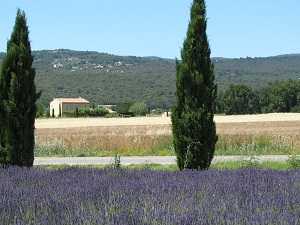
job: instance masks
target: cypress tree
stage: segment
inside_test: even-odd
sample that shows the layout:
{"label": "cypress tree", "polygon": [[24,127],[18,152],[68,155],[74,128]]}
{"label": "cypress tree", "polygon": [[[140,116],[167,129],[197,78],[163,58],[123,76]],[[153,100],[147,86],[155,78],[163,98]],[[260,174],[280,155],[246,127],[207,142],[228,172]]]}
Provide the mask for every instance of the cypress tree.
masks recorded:
{"label": "cypress tree", "polygon": [[210,59],[210,49],[206,33],[207,22],[206,17],[206,6],[204,0],[194,0],[191,7],[190,16],[190,20],[187,31],[187,35],[184,41],[181,53],[181,61],[176,59],[176,103],[173,109],[172,118],[172,128],[175,152],[177,157],[177,163],[180,170],[185,169],[199,169],[201,170],[209,168],[213,157],[217,140],[216,129],[214,119],[214,113],[217,90],[217,88],[214,82],[213,65]]}
{"label": "cypress tree", "polygon": [[[0,166],[2,167],[6,167],[7,163],[7,152],[4,146],[5,146],[5,133],[4,131],[5,125],[4,123],[5,119],[4,112],[5,114],[3,103],[2,96],[3,98],[2,89],[0,85]],[[2,78],[2,77],[0,73],[0,83]]]}
{"label": "cypress tree", "polygon": [[34,82],[35,76],[35,70],[32,66],[33,60],[29,38],[29,33],[26,19],[25,12],[18,9],[14,27],[10,39],[7,43],[7,52],[4,58],[1,66],[0,85],[1,90],[0,95],[2,122],[3,123],[0,129],[2,150],[1,154],[6,157],[5,158],[6,163],[12,165],[25,166],[29,167],[33,165],[34,157],[34,127],[37,108],[36,103],[37,99],[40,97],[41,93],[36,91],[36,87]]}

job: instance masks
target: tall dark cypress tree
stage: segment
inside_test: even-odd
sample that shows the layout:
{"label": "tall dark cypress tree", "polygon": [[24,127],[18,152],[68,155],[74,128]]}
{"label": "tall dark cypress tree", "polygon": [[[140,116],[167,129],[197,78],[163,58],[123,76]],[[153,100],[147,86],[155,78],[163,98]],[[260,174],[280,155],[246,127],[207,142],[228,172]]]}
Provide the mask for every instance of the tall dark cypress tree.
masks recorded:
{"label": "tall dark cypress tree", "polygon": [[25,12],[18,9],[14,27],[10,39],[7,44],[7,52],[4,58],[1,66],[0,83],[0,94],[1,114],[3,118],[1,122],[3,123],[0,129],[2,149],[0,153],[5,159],[5,163],[12,165],[25,166],[29,167],[33,165],[34,157],[34,128],[36,111],[37,111],[36,101],[40,97],[41,93],[37,93],[34,81],[35,77],[35,70],[32,66],[33,60],[29,38],[29,33],[26,19]]}
{"label": "tall dark cypress tree", "polygon": [[5,113],[3,103],[3,89],[1,85],[1,83],[2,77],[0,72],[0,165],[1,167],[5,167],[7,164],[8,163],[7,158],[7,151],[5,147],[5,123],[4,125],[5,119]]}
{"label": "tall dark cypress tree", "polygon": [[201,170],[209,168],[213,157],[217,140],[216,129],[214,119],[214,113],[217,88],[214,82],[213,65],[210,59],[210,49],[206,33],[207,22],[206,17],[206,6],[204,0],[194,0],[190,12],[190,20],[187,31],[187,35],[184,41],[181,53],[182,61],[176,60],[176,103],[173,109],[172,118],[172,129],[174,142],[174,146],[177,157],[177,163],[180,170],[185,169],[199,169]]}

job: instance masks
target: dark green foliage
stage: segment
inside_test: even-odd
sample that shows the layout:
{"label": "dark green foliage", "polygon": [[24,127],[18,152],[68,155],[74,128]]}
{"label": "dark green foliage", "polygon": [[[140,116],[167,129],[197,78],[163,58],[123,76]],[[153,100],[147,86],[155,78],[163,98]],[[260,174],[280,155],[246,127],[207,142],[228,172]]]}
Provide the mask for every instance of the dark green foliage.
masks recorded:
{"label": "dark green foliage", "polygon": [[134,114],[136,116],[143,116],[147,114],[148,112],[148,106],[143,102],[138,102],[134,103],[129,109],[129,112]]}
{"label": "dark green foliage", "polygon": [[61,114],[61,104],[59,104],[59,113],[58,117],[59,117],[63,116]]}
{"label": "dark green foliage", "polygon": [[259,89],[253,89],[249,86],[236,84],[237,85],[232,84],[229,88],[222,92],[218,95],[217,104],[217,109],[216,107],[218,113],[224,113],[228,115],[233,114],[273,113],[286,112],[300,112],[300,83],[299,79],[295,80],[290,79],[285,81],[279,80],[267,84],[267,85]]}
{"label": "dark green foliage", "polygon": [[[161,114],[165,111],[164,110],[157,108],[150,111],[152,112],[149,113],[153,114],[157,114],[155,115]],[[172,109],[171,108],[171,110],[172,110]]]}
{"label": "dark green foliage", "polygon": [[[72,97],[81,96],[93,103],[102,105],[105,104],[114,105],[127,99],[133,99],[136,101],[144,102],[148,105],[150,109],[159,108],[166,110],[173,106],[175,102],[175,60],[170,60],[158,58],[152,58],[128,56],[119,56],[103,53],[87,51],[76,51],[61,49],[55,50],[32,51],[35,58],[33,65],[37,72],[35,81],[38,89],[43,89],[43,96],[37,101],[44,106],[49,106],[49,102],[55,97],[59,96],[68,97]],[[215,79],[219,91],[225,90],[232,84],[245,84],[253,89],[262,88],[270,82],[277,80],[298,79],[300,68],[300,54],[261,58],[238,58],[234,59],[218,58],[213,58]],[[60,63],[65,66],[53,68],[56,62]],[[0,52],[0,62],[3,58],[4,54]]]}
{"label": "dark green foliage", "polygon": [[118,104],[117,104],[116,108],[116,112],[120,114],[127,115],[132,115],[132,112],[129,111],[130,107],[134,104],[134,102],[130,100],[125,100],[125,101]]}
{"label": "dark green foliage", "polygon": [[44,117],[45,113],[45,109],[41,104],[37,104],[37,107],[36,118],[40,118]]}
{"label": "dark green foliage", "polygon": [[[175,78],[174,60],[171,61],[159,58],[152,58],[129,56],[118,56],[104,53],[75,51],[61,49],[50,51],[36,51],[34,64],[38,72],[36,80],[38,88],[44,89],[43,95],[39,101],[45,106],[56,96],[71,97],[80,96],[97,105],[115,105],[128,99],[132,99],[135,101],[145,102],[149,107],[171,108],[174,104]],[[64,67],[54,67],[54,63],[60,63]]]}
{"label": "dark green foliage", "polygon": [[299,61],[300,59],[300,54],[292,54],[288,55],[282,55],[270,57],[260,58],[259,57],[253,58],[248,57],[246,58],[237,58],[233,59],[219,58],[213,58],[214,66],[214,70],[216,78],[216,82],[218,85],[218,90],[223,90],[231,84],[244,84],[254,89],[260,88],[264,87],[267,83],[277,80],[298,79],[299,77],[300,65]]}
{"label": "dark green foliage", "polygon": [[48,107],[44,108],[43,107],[44,112],[43,117],[48,118],[50,117],[50,108]]}
{"label": "dark green foliage", "polygon": [[36,102],[41,93],[37,93],[34,81],[35,75],[35,70],[32,68],[33,58],[30,45],[28,28],[26,24],[26,17],[24,12],[22,12],[18,9],[14,28],[10,39],[7,44],[7,52],[2,62],[1,68],[0,87],[1,92],[0,95],[2,123],[0,128],[1,138],[1,158],[8,164],[12,165],[25,166],[29,167],[33,165],[34,155],[34,130],[35,118],[37,110]]}
{"label": "dark green foliage", "polygon": [[294,155],[290,156],[289,156],[287,160],[287,162],[289,165],[291,169],[295,169],[300,168],[300,156]]}
{"label": "dark green foliage", "polygon": [[174,146],[177,157],[177,162],[178,166],[181,170],[185,168],[192,169],[205,169],[209,168],[215,151],[215,144],[217,140],[216,129],[214,121],[214,112],[217,90],[214,81],[213,66],[210,59],[210,50],[206,33],[206,12],[204,0],[194,0],[191,9],[191,16],[187,32],[187,36],[183,44],[183,48],[181,54],[182,61],[176,61],[176,104],[173,109],[172,114],[172,128],[174,139]]}
{"label": "dark green foliage", "polygon": [[0,169],[3,165],[4,168],[7,163],[7,151],[5,147],[5,132],[4,128],[5,124],[5,112],[4,108],[3,101],[4,94],[2,88],[2,80],[3,78],[0,72]]}
{"label": "dark green foliage", "polygon": [[109,112],[108,110],[102,107],[98,108],[95,108],[89,111],[89,116],[94,117],[101,117],[106,116]]}
{"label": "dark green foliage", "polygon": [[77,118],[78,116],[79,118],[80,114],[79,108],[76,108],[74,113]]}
{"label": "dark green foliage", "polygon": [[300,80],[292,80],[290,79],[285,81],[279,81],[279,80],[270,83],[259,91],[260,94],[261,110],[263,113],[286,112],[299,112],[300,106]]}
{"label": "dark green foliage", "polygon": [[258,113],[260,110],[258,97],[257,92],[254,92],[250,87],[243,84],[235,84],[237,85],[232,84],[229,88],[219,94],[217,101],[217,111],[220,113],[224,113],[229,115],[232,114],[249,114]]}
{"label": "dark green foliage", "polygon": [[108,110],[102,107],[98,108],[91,109],[83,108],[77,108],[74,110],[68,110],[62,112],[65,114],[69,114],[72,118],[72,116],[81,117],[102,117],[108,114],[109,112]]}

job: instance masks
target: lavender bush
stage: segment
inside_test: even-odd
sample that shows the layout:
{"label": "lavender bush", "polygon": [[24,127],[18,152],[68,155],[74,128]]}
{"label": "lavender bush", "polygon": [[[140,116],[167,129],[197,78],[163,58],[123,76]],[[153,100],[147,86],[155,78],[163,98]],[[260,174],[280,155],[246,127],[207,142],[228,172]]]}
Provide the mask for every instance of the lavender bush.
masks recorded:
{"label": "lavender bush", "polygon": [[189,171],[154,171],[146,169],[142,170],[79,168],[73,167],[65,169],[49,170],[38,168],[25,169],[14,167],[4,170],[0,170],[0,218],[1,224],[119,224],[300,224],[300,169],[284,171],[256,168],[250,168],[239,170],[225,170]]}

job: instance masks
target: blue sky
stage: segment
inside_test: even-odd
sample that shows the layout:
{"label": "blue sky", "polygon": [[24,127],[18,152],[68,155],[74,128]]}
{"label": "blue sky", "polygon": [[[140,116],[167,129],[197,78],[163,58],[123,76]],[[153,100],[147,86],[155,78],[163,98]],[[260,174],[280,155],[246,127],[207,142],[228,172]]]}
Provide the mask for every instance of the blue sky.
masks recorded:
{"label": "blue sky", "polygon": [[[0,52],[6,52],[6,42],[10,37],[13,27],[18,7],[26,13],[30,36],[32,50],[55,49],[63,48],[67,49],[89,51],[96,51],[119,55],[150,56],[157,56],[167,58],[180,58],[180,51],[185,37],[189,19],[191,0],[87,0],[11,0],[0,2],[1,13],[0,18]],[[232,58],[247,57],[263,57],[294,53],[300,53],[300,16],[299,12],[300,6],[300,0],[206,0],[207,8],[208,27],[207,32],[211,49],[211,56]]]}

